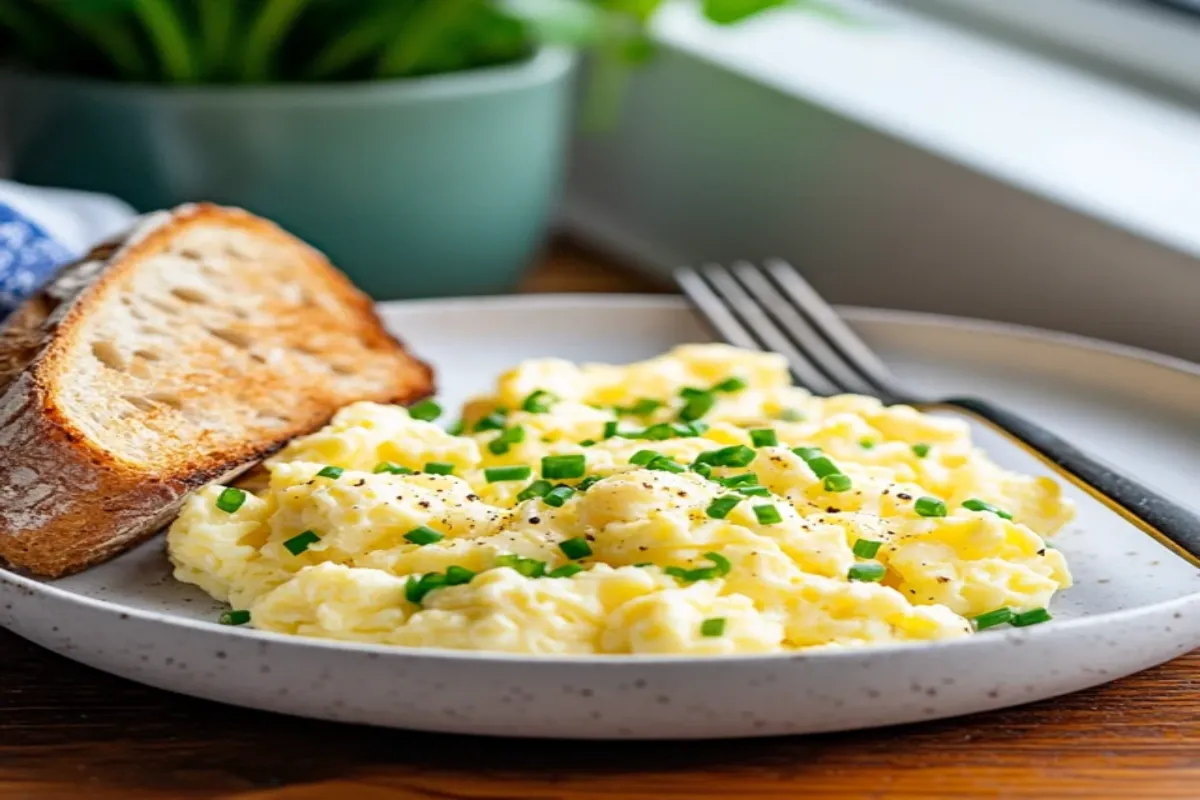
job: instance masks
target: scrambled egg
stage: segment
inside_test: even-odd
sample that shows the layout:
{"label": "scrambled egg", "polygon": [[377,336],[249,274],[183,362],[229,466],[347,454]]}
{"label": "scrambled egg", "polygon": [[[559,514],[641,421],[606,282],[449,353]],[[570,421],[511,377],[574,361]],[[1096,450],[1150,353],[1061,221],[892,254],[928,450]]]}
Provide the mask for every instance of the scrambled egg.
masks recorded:
{"label": "scrambled egg", "polygon": [[1052,594],[1071,583],[1063,555],[1044,541],[1074,514],[1053,480],[1007,473],[972,446],[966,424],[860,396],[815,397],[791,385],[783,358],[719,345],[691,345],[651,360],[626,366],[578,365],[559,360],[527,361],[501,377],[492,394],[468,402],[457,435],[428,420],[438,412],[428,401],[411,409],[360,402],[343,409],[324,430],[296,440],[266,463],[270,483],[260,492],[213,485],[190,498],[167,536],[175,576],[232,605],[224,621],[290,634],[386,644],[532,653],[745,653],[956,638],[993,625],[1044,622]]}

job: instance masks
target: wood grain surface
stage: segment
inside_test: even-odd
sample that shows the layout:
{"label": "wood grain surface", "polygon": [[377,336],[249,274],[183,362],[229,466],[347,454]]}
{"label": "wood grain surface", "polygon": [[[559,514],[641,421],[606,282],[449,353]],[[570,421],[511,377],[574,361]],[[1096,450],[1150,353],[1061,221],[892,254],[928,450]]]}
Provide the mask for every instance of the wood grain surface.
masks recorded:
{"label": "wood grain surface", "polygon": [[[1200,651],[1105,687],[1023,707],[947,721],[856,733],[746,741],[674,743],[587,743],[481,739],[382,730],[302,720],[229,707],[154,690],[83,667],[0,631],[0,798],[132,800],[163,797],[291,800],[346,797],[355,800],[673,800],[719,798],[1039,798],[1200,798]],[[661,291],[661,285],[605,268],[605,260],[576,246],[559,242],[524,287],[530,291]]]}

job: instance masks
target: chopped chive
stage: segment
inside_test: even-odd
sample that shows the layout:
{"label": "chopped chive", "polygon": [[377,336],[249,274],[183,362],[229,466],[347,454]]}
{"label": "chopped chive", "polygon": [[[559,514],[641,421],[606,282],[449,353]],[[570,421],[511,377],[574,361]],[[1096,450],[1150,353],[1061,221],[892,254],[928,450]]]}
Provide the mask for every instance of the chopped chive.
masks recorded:
{"label": "chopped chive", "polygon": [[778,440],[776,432],[772,429],[758,429],[749,431],[749,436],[754,447],[778,446]]}
{"label": "chopped chive", "polygon": [[580,478],[584,476],[586,469],[586,456],[582,454],[576,455],[544,456],[541,462],[542,477],[549,479],[565,479]]}
{"label": "chopped chive", "polygon": [[436,589],[444,587],[448,584],[447,576],[434,572],[425,574],[420,577],[410,576],[405,584],[405,594],[407,601],[420,606],[427,594]]}
{"label": "chopped chive", "polygon": [[679,419],[685,422],[689,422],[699,420],[711,410],[715,404],[716,400],[715,396],[709,393],[704,393],[688,398],[684,406],[679,413]]}
{"label": "chopped chive", "polygon": [[875,557],[883,542],[873,540],[863,539],[857,539],[852,548],[854,555],[866,559],[871,559]]}
{"label": "chopped chive", "polygon": [[692,572],[682,567],[674,566],[668,566],[662,569],[665,574],[684,580],[691,580],[688,575]]}
{"label": "chopped chive", "polygon": [[389,461],[384,461],[376,465],[372,471],[376,474],[386,473],[389,474],[412,474],[413,470]]}
{"label": "chopped chive", "polygon": [[738,377],[730,377],[713,386],[713,390],[719,392],[730,393],[738,391],[747,387],[746,381]]}
{"label": "chopped chive", "polygon": [[603,479],[604,476],[597,475],[593,475],[585,478],[576,485],[575,490],[578,492],[584,492],[591,488],[596,483]]}
{"label": "chopped chive", "polygon": [[1013,518],[1012,514],[1001,509],[991,504],[976,498],[966,500],[962,504],[963,507],[973,511],[990,512],[1003,519],[1012,520]]}
{"label": "chopped chive", "polygon": [[497,567],[508,567],[526,577],[533,578],[542,577],[546,571],[546,563],[537,559],[527,558],[514,554],[506,554],[497,557],[495,562]]}
{"label": "chopped chive", "polygon": [[709,465],[705,463],[700,463],[694,462],[691,466],[692,471],[705,478],[711,478],[713,468]]}
{"label": "chopped chive", "polygon": [[880,563],[873,561],[855,563],[848,571],[848,579],[852,581],[871,582],[878,582],[882,581],[886,573],[886,568]]}
{"label": "chopped chive", "polygon": [[736,496],[728,495],[713,500],[706,509],[706,513],[710,518],[719,519],[723,519],[740,503],[742,498]]}
{"label": "chopped chive", "polygon": [[870,439],[864,438],[859,440],[859,445],[862,449],[867,450],[873,449],[876,445],[876,442]]}
{"label": "chopped chive", "polygon": [[424,465],[423,471],[428,474],[445,475],[452,475],[454,471],[455,467],[452,463],[444,462],[429,462]]}
{"label": "chopped chive", "polygon": [[992,611],[974,617],[972,621],[976,630],[982,630],[1000,625],[1011,621],[1014,615],[1010,608],[1006,607],[1001,607]]}
{"label": "chopped chive", "polygon": [[783,519],[777,507],[770,504],[753,506],[752,509],[759,523],[765,525],[779,524]]}
{"label": "chopped chive", "polygon": [[778,420],[788,422],[798,422],[802,421],[807,417],[801,412],[792,408],[785,408],[776,413],[776,417]]}
{"label": "chopped chive", "polygon": [[609,439],[618,436],[619,423],[615,421],[610,421],[605,423],[602,436],[603,439]]}
{"label": "chopped chive", "polygon": [[629,414],[637,416],[648,416],[662,406],[661,401],[651,398],[641,398],[634,403],[634,405],[624,410]]}
{"label": "chopped chive", "polygon": [[232,610],[221,613],[218,619],[219,624],[236,626],[246,624],[251,621],[251,612],[247,610]]}
{"label": "chopped chive", "polygon": [[583,558],[592,555],[592,550],[586,538],[582,537],[576,537],[562,541],[559,545],[560,550],[569,558],[575,560]]}
{"label": "chopped chive", "polygon": [[656,565],[652,562],[641,562],[631,565],[635,567],[641,568],[652,567]]}
{"label": "chopped chive", "polygon": [[579,444],[582,447],[591,447],[596,444],[596,440],[588,438],[590,439],[585,439],[580,441]]}
{"label": "chopped chive", "polygon": [[545,390],[538,389],[529,394],[524,400],[522,404],[522,410],[533,413],[544,413],[548,412],[553,404],[559,402],[561,398]]}
{"label": "chopped chive", "polygon": [[568,499],[574,495],[575,490],[568,486],[564,485],[557,485],[543,497],[544,502],[551,507],[562,507]]}
{"label": "chopped chive", "polygon": [[702,421],[693,421],[691,422],[680,422],[672,424],[671,427],[676,436],[684,438],[688,438],[700,436],[708,430],[710,426]]}
{"label": "chopped chive", "polygon": [[735,487],[735,491],[746,496],[766,497],[771,495],[770,491],[767,487],[759,485],[748,485]]}
{"label": "chopped chive", "polygon": [[822,449],[818,447],[799,447],[792,449],[792,452],[804,461],[807,462],[822,455]]}
{"label": "chopped chive", "polygon": [[517,495],[517,499],[522,502],[537,497],[544,497],[554,486],[548,481],[538,479],[531,483]]}
{"label": "chopped chive", "polygon": [[689,569],[676,566],[667,566],[663,571],[669,575],[690,582],[713,579],[728,574],[731,569],[731,563],[725,558],[716,552],[708,552],[704,556],[713,562],[712,566]]}
{"label": "chopped chive", "polygon": [[659,456],[646,465],[647,469],[670,472],[677,474],[687,471],[685,466],[679,464],[669,457],[665,456]]}
{"label": "chopped chive", "polygon": [[575,564],[565,564],[547,573],[547,577],[552,578],[568,578],[585,570],[582,566]]}
{"label": "chopped chive", "polygon": [[502,455],[506,453],[510,450],[512,444],[522,443],[526,437],[526,430],[521,426],[517,425],[504,430],[494,439],[488,443],[488,448],[491,453],[498,455]]}
{"label": "chopped chive", "polygon": [[1046,608],[1038,608],[1022,613],[1014,614],[1009,623],[1015,627],[1025,627],[1050,621],[1053,618]]}
{"label": "chopped chive", "polygon": [[756,485],[758,482],[758,476],[752,472],[748,472],[716,479],[716,482],[728,488],[732,488],[742,485]]}
{"label": "chopped chive", "polygon": [[444,534],[425,526],[420,526],[405,534],[403,538],[414,544],[422,546],[435,543],[445,538]]}
{"label": "chopped chive", "polygon": [[465,420],[459,419],[447,427],[447,433],[453,436],[461,436],[465,431]]}
{"label": "chopped chive", "polygon": [[486,481],[489,483],[526,480],[532,476],[532,468],[526,465],[515,465],[511,466],[506,466],[485,468],[484,473]]}
{"label": "chopped chive", "polygon": [[947,509],[944,502],[936,498],[927,496],[924,496],[917,499],[913,508],[917,514],[924,517],[945,517],[947,514]]}
{"label": "chopped chive", "polygon": [[687,399],[709,395],[712,391],[693,387],[685,387],[679,391],[679,395],[686,400]]}
{"label": "chopped chive", "polygon": [[841,469],[828,458],[824,456],[817,456],[807,461],[807,464],[817,478],[825,478],[831,475],[841,474]]}
{"label": "chopped chive", "polygon": [[912,445],[912,452],[919,458],[925,458],[930,451],[931,445],[924,443],[920,443]]}
{"label": "chopped chive", "polygon": [[220,510],[231,514],[239,510],[246,500],[246,492],[235,487],[226,487],[220,493],[216,501],[216,507]]}
{"label": "chopped chive", "polygon": [[839,474],[827,475],[823,480],[823,488],[827,491],[833,493],[838,493],[848,491],[852,486],[852,481],[850,477],[844,474]]}
{"label": "chopped chive", "polygon": [[283,546],[294,556],[298,556],[308,550],[311,545],[318,542],[320,538],[313,530],[307,530],[283,542]]}
{"label": "chopped chive", "polygon": [[476,573],[466,568],[456,565],[452,565],[447,570],[445,574],[446,582],[446,586],[451,586],[467,584],[475,577]]}
{"label": "chopped chive", "polygon": [[639,433],[636,438],[654,441],[662,441],[670,439],[674,437],[676,433],[672,426],[667,423],[660,423],[650,426]]}
{"label": "chopped chive", "polygon": [[701,635],[705,637],[718,637],[724,634],[726,623],[726,618],[708,618],[701,623],[700,630]]}
{"label": "chopped chive", "polygon": [[756,451],[744,445],[735,445],[713,451],[711,463],[715,466],[732,467],[744,467],[753,462],[757,455]]}
{"label": "chopped chive", "polygon": [[442,413],[443,409],[438,403],[431,399],[425,399],[408,408],[409,416],[414,419],[422,421],[432,421],[438,418]]}
{"label": "chopped chive", "polygon": [[317,474],[317,476],[335,480],[341,477],[344,472],[343,468],[335,466],[325,466]]}
{"label": "chopped chive", "polygon": [[476,422],[473,428],[473,432],[482,432],[488,430],[503,430],[506,424],[506,414],[496,409]]}

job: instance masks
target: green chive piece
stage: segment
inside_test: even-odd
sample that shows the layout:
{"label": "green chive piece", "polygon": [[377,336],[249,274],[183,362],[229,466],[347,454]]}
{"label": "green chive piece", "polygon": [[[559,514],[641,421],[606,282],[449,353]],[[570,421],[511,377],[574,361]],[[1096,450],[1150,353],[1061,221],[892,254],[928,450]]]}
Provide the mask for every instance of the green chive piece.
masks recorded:
{"label": "green chive piece", "polygon": [[715,404],[716,400],[715,396],[709,393],[703,393],[689,398],[679,413],[679,419],[685,422],[689,422],[699,420],[711,410]]}
{"label": "green chive piece", "polygon": [[427,594],[434,590],[448,585],[447,577],[443,574],[434,572],[425,574],[420,577],[410,576],[405,586],[405,594],[407,601],[420,606]]}
{"label": "green chive piece", "polygon": [[248,610],[232,610],[221,613],[218,619],[219,624],[236,626],[246,624],[251,621],[251,612]]}
{"label": "green chive piece", "polygon": [[456,467],[452,463],[442,462],[429,462],[424,465],[423,471],[428,474],[445,475],[452,475]]}
{"label": "green chive piece", "polygon": [[873,540],[863,539],[857,539],[852,548],[854,555],[865,559],[870,559],[874,558],[882,545],[882,542]]}
{"label": "green chive piece", "polygon": [[549,479],[565,479],[580,478],[584,476],[586,469],[586,456],[582,454],[572,455],[547,456],[543,458],[541,463],[542,477]]}
{"label": "green chive piece", "polygon": [[657,458],[662,457],[662,454],[656,451],[647,449],[637,451],[629,460],[629,463],[634,465],[643,466],[647,465]]}
{"label": "green chive piece", "polygon": [[562,507],[575,493],[574,489],[565,485],[557,485],[543,497],[544,502],[551,507]]}
{"label": "green chive piece", "polygon": [[575,564],[565,564],[547,573],[547,577],[552,578],[568,578],[585,570],[582,566]]}
{"label": "green chive piece", "polygon": [[859,445],[862,449],[867,450],[873,449],[876,445],[876,442],[870,439],[864,438],[859,440]]}
{"label": "green chive piece", "polygon": [[742,498],[737,496],[727,495],[713,500],[706,509],[706,513],[710,518],[719,519],[725,519],[730,512],[741,502]]}
{"label": "green chive piece", "polygon": [[488,443],[489,451],[497,455],[502,455],[506,453],[510,450],[511,445],[523,442],[526,437],[526,432],[524,428],[518,425],[505,429],[494,439]]}
{"label": "green chive piece", "polygon": [[797,447],[792,450],[792,452],[804,461],[807,462],[822,455],[822,449],[818,447]]}
{"label": "green chive piece", "polygon": [[913,508],[917,514],[924,517],[945,517],[947,514],[947,508],[944,502],[936,498],[927,496],[924,496],[917,499]]}
{"label": "green chive piece", "polygon": [[776,414],[776,418],[781,421],[790,422],[798,422],[802,421],[807,417],[801,412],[792,408],[783,408]]}
{"label": "green chive piece", "polygon": [[976,630],[982,630],[1010,622],[1015,615],[1009,607],[1001,607],[992,611],[974,617],[972,621]]}
{"label": "green chive piece", "polygon": [[413,470],[389,461],[384,461],[376,465],[372,471],[376,474],[386,473],[389,474],[413,474]]}
{"label": "green chive piece", "polygon": [[552,405],[560,401],[561,398],[548,391],[539,389],[529,394],[524,400],[522,404],[522,410],[532,413],[545,413],[549,411]]}
{"label": "green chive piece", "polygon": [[759,485],[736,486],[736,491],[746,496],[766,497],[771,495],[770,491],[767,487]]}
{"label": "green chive piece", "polygon": [[320,538],[313,530],[307,530],[283,542],[283,546],[294,556],[298,556],[308,550],[311,545],[318,542]]}
{"label": "green chive piece", "polygon": [[658,423],[647,428],[640,432],[636,438],[654,441],[662,441],[670,439],[674,437],[676,433],[672,426],[667,423]]}
{"label": "green chive piece", "polygon": [[554,486],[548,481],[538,479],[531,483],[517,495],[517,500],[523,502],[536,497],[544,497]]}
{"label": "green chive piece", "polygon": [[931,445],[924,443],[919,443],[912,445],[912,452],[919,458],[924,458],[930,453]]}
{"label": "green chive piece", "polygon": [[823,479],[823,486],[826,491],[833,493],[838,493],[848,491],[852,486],[852,481],[850,477],[844,474],[835,474],[827,476]]}
{"label": "green chive piece", "polygon": [[591,447],[596,444],[596,440],[588,438],[590,439],[585,439],[580,441],[579,444],[582,447]]}
{"label": "green chive piece", "polygon": [[715,552],[707,552],[704,557],[713,562],[712,566],[690,569],[674,566],[665,567],[663,571],[667,574],[688,582],[693,582],[712,579],[726,575],[731,571],[731,564],[727,559]]}
{"label": "green chive piece", "polygon": [[779,524],[783,519],[777,507],[770,504],[753,506],[752,509],[759,523],[765,525]]}
{"label": "green chive piece", "polygon": [[694,387],[685,387],[678,392],[680,396],[685,399],[690,399],[711,394],[711,390],[707,390]]}
{"label": "green chive piece", "polygon": [[424,421],[432,421],[437,419],[442,413],[443,409],[438,403],[431,399],[425,399],[408,408],[409,416],[414,419]]}
{"label": "green chive piece", "polygon": [[532,476],[532,468],[526,465],[514,465],[512,466],[506,466],[485,468],[484,472],[485,478],[488,483],[492,483],[510,481],[521,481],[526,480]]}
{"label": "green chive piece", "polygon": [[503,430],[506,424],[506,414],[499,409],[496,409],[476,422],[473,428],[473,432],[482,432],[488,430]]}
{"label": "green chive piece", "polygon": [[754,447],[778,446],[778,441],[776,431],[772,429],[758,429],[749,431],[749,436]]}
{"label": "green chive piece", "polygon": [[852,581],[871,582],[878,582],[882,581],[886,573],[886,568],[881,563],[873,561],[855,563],[848,571],[848,579]]}
{"label": "green chive piece", "polygon": [[317,474],[318,477],[323,477],[335,480],[341,477],[344,472],[343,468],[335,466],[326,466],[320,470]]}
{"label": "green chive piece", "polygon": [[713,390],[719,392],[730,393],[739,391],[747,387],[746,381],[738,377],[730,377],[713,386]]}
{"label": "green chive piece", "polygon": [[683,422],[671,424],[670,426],[675,435],[682,438],[690,438],[700,436],[708,430],[710,426],[702,421],[694,421],[692,422]]}
{"label": "green chive piece", "polygon": [[841,474],[841,469],[828,458],[824,456],[817,456],[807,461],[807,464],[817,478],[825,478],[831,475]]}
{"label": "green chive piece", "polygon": [[443,534],[426,526],[420,526],[405,534],[403,538],[412,543],[418,545],[423,546],[440,541],[446,537]]}
{"label": "green chive piece", "polygon": [[647,469],[670,472],[678,474],[686,471],[686,467],[679,464],[669,457],[665,456],[659,456],[646,465]]}
{"label": "green chive piece", "polygon": [[713,459],[711,463],[715,466],[732,467],[744,467],[753,462],[757,455],[756,451],[744,445],[734,445],[713,452]]}
{"label": "green chive piece", "polygon": [[726,618],[705,618],[700,627],[700,632],[703,637],[718,637],[723,635],[726,624]]}
{"label": "green chive piece", "polygon": [[592,550],[586,538],[582,537],[576,537],[562,541],[559,545],[560,550],[570,559],[575,560],[583,558],[592,555]]}
{"label": "green chive piece", "polygon": [[447,586],[451,586],[467,584],[475,577],[476,573],[466,568],[456,565],[452,565],[446,570],[445,577]]}
{"label": "green chive piece", "polygon": [[986,512],[992,513],[1003,519],[1012,520],[1013,518],[1012,514],[1001,509],[991,504],[976,498],[966,500],[962,504],[963,507],[973,511]]}
{"label": "green chive piece", "polygon": [[609,421],[604,424],[602,439],[609,439],[620,435],[618,431],[619,423],[615,421]]}
{"label": "green chive piece", "polygon": [[653,413],[662,406],[661,401],[650,398],[641,398],[635,402],[633,406],[627,409],[630,414],[638,416],[647,416]]}
{"label": "green chive piece", "polygon": [[461,436],[465,431],[465,423],[461,418],[447,427],[447,433],[453,436]]}
{"label": "green chive piece", "polygon": [[1053,618],[1046,608],[1038,608],[1021,613],[1014,614],[1010,622],[1013,627],[1025,627],[1050,621]]}
{"label": "green chive piece", "polygon": [[668,566],[663,569],[664,573],[682,580],[689,580],[690,571],[682,567],[674,566]]}
{"label": "green chive piece", "polygon": [[496,562],[497,567],[510,567],[523,576],[530,578],[538,578],[544,576],[546,571],[546,563],[537,559],[527,558],[514,554],[507,554],[497,557]]}
{"label": "green chive piece", "polygon": [[710,465],[703,463],[698,463],[694,462],[691,466],[692,471],[706,479],[711,478],[713,469]]}
{"label": "green chive piece", "polygon": [[641,562],[631,565],[635,567],[641,568],[652,567],[656,565],[652,562]]}
{"label": "green chive piece", "polygon": [[216,507],[220,510],[231,514],[239,510],[246,500],[246,492],[236,487],[226,487],[220,493],[216,501]]}
{"label": "green chive piece", "polygon": [[584,492],[591,488],[596,483],[603,479],[604,476],[597,475],[593,475],[585,478],[576,485],[575,490],[578,492]]}
{"label": "green chive piece", "polygon": [[758,482],[758,476],[752,472],[748,472],[716,479],[716,482],[728,488],[732,488],[742,485],[756,485]]}

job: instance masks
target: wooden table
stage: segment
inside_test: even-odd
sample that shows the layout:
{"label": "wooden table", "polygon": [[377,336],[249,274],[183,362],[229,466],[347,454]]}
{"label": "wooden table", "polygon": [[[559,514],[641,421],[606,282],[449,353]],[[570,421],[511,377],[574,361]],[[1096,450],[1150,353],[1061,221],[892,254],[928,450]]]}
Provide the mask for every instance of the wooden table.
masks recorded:
{"label": "wooden table", "polygon": [[[98,673],[0,631],[0,798],[253,798],[257,800],[346,797],[356,800],[449,799],[691,800],[701,798],[1039,798],[1200,798],[1200,652],[1105,687],[1024,707],[953,720],[858,733],[736,742],[670,743],[584,743],[489,740],[370,729],[287,718],[177,696]],[[526,284],[527,291],[662,291],[661,285],[603,268],[603,258],[560,242]]]}

